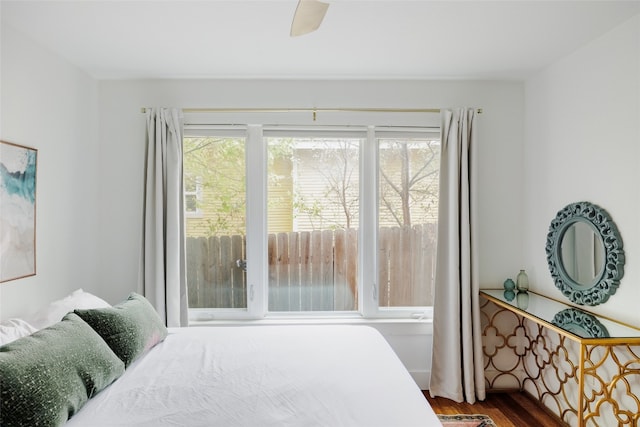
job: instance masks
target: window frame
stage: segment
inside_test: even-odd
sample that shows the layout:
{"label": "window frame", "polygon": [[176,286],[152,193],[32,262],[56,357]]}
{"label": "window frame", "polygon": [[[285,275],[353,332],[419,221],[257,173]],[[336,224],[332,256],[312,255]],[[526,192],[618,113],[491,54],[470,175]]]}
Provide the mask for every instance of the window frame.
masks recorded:
{"label": "window frame", "polygon": [[[432,318],[433,307],[378,307],[378,214],[379,151],[378,140],[391,134],[421,136],[440,133],[440,129],[433,126],[367,126],[333,127],[324,125],[298,126],[252,124],[244,125],[224,125],[190,124],[185,122],[184,137],[207,136],[245,136],[246,196],[246,257],[249,267],[246,271],[247,295],[247,308],[189,308],[189,321],[229,320],[310,319],[413,319]],[[265,136],[276,132],[280,135],[287,132],[298,135],[302,132],[317,135],[325,135],[346,132],[348,137],[359,135],[363,140],[360,146],[360,197],[358,239],[358,308],[354,311],[269,312],[268,307],[267,206],[267,163],[268,157]]]}

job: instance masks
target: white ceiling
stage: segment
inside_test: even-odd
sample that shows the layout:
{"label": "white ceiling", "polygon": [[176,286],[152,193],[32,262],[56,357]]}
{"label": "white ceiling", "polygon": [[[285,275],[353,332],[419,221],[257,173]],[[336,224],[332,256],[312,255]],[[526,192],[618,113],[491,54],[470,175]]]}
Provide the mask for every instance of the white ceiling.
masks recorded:
{"label": "white ceiling", "polygon": [[514,0],[510,1],[350,0],[328,0],[330,7],[319,31],[295,38],[288,37],[297,0],[162,0],[112,1],[0,0],[2,25],[9,25],[57,53],[98,79],[143,78],[416,78],[521,79],[575,50],[640,12],[640,1],[539,1]]}

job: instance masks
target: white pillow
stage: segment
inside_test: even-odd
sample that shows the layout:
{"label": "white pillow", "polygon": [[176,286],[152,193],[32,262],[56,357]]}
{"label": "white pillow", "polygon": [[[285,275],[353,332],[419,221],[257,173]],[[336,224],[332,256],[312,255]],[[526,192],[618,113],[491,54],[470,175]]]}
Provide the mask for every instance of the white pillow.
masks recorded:
{"label": "white pillow", "polygon": [[80,288],[62,299],[55,301],[44,308],[35,313],[32,317],[28,318],[30,324],[38,329],[42,329],[61,321],[66,314],[76,309],[90,309],[111,307],[111,305],[102,299],[90,293],[85,292]]}
{"label": "white pillow", "polygon": [[0,323],[0,346],[1,346],[10,342],[31,334],[38,330],[25,321],[21,319],[14,318],[4,321]]}

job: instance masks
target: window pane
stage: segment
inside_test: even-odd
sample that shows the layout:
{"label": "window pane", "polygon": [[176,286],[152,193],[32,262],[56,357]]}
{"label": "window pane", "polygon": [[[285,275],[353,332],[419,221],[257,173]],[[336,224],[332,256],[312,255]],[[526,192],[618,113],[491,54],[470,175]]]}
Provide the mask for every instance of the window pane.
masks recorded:
{"label": "window pane", "polygon": [[268,146],[268,251],[269,283],[268,306],[270,311],[349,311],[357,309],[357,234],[359,207],[359,149],[360,139],[348,138],[311,138],[299,137],[285,138],[272,137],[266,138]]}
{"label": "window pane", "polygon": [[[186,217],[186,232],[187,280],[189,308],[247,308],[246,273],[242,266],[245,255],[246,220],[245,211],[245,138],[205,137],[185,137],[184,142],[184,171],[186,196],[185,201],[186,212],[193,208],[193,204],[197,202],[199,217]],[[198,177],[196,181],[188,177]],[[194,193],[199,190],[199,197]]]}
{"label": "window pane", "polygon": [[184,189],[185,207],[185,211],[188,217],[191,217],[200,213],[200,206],[202,193],[201,190],[201,181],[200,177],[188,174],[184,174]]}
{"label": "window pane", "polygon": [[378,244],[379,306],[385,307],[431,306],[433,301],[433,282],[435,270],[436,238],[438,215],[438,195],[440,145],[439,140],[407,138],[379,139],[379,219]]}
{"label": "window pane", "polygon": [[187,213],[196,213],[198,207],[197,198],[195,194],[186,194],[185,192],[185,209]]}

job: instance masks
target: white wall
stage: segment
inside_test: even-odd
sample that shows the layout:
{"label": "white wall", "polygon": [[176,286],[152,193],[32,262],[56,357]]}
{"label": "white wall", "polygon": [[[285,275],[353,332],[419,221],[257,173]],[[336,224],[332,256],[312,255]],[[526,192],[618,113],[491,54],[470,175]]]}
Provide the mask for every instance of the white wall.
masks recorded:
{"label": "white wall", "polygon": [[97,82],[59,57],[43,49],[6,25],[1,26],[1,80],[0,139],[37,149],[36,228],[36,276],[7,282],[0,284],[0,320],[29,313],[79,287],[92,291],[98,291],[96,277],[100,246],[97,231],[100,220],[98,156],[97,119],[98,91]]}
{"label": "white wall", "polygon": [[623,240],[626,257],[625,274],[617,292],[606,304],[594,307],[593,311],[639,326],[638,306],[640,292],[640,198],[640,14],[542,71],[526,83],[525,134],[525,184],[523,192],[525,203],[525,218],[524,253],[532,290],[563,300],[562,296],[552,282],[546,262],[545,241],[550,222],[561,208],[570,203],[585,200],[596,204],[608,211],[617,225]]}
{"label": "white wall", "polygon": [[136,288],[142,208],[142,173],[144,150],[145,115],[140,112],[141,107],[172,106],[184,108],[245,107],[284,108],[307,107],[434,108],[454,106],[482,107],[484,111],[479,117],[479,149],[480,233],[480,277],[485,288],[499,286],[506,277],[513,277],[524,264],[521,249],[522,186],[523,84],[510,82],[398,81],[227,80],[159,80],[133,81],[100,81],[100,123],[102,184],[100,206],[106,220],[101,228],[102,253],[98,278],[102,283],[104,298],[115,302]]}

